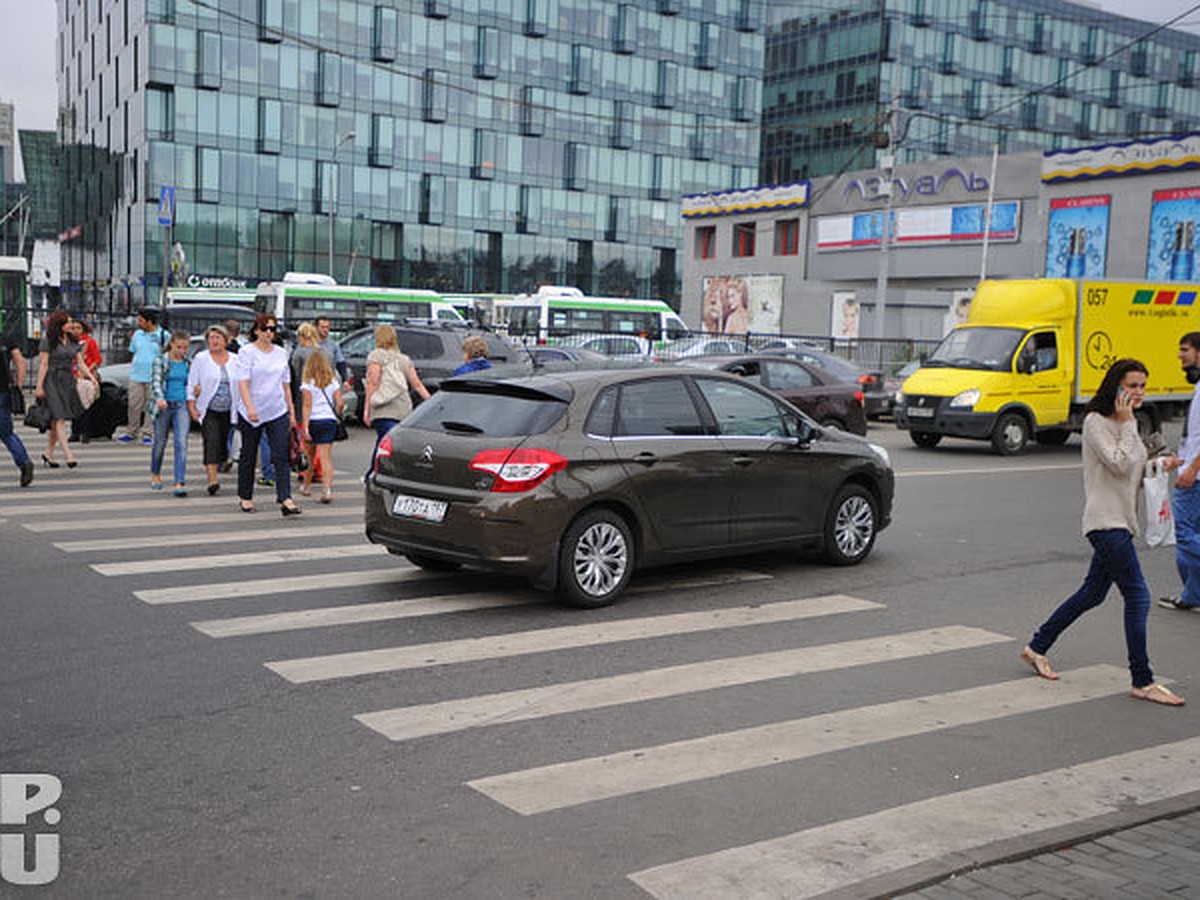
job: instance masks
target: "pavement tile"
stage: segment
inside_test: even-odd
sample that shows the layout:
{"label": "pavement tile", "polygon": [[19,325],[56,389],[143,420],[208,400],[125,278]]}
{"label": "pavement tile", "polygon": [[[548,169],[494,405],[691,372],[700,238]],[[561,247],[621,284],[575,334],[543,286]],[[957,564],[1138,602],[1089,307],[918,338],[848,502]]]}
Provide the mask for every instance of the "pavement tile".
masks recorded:
{"label": "pavement tile", "polygon": [[1102,837],[1093,842],[1096,845],[1124,854],[1149,860],[1159,855],[1159,851],[1114,834]]}

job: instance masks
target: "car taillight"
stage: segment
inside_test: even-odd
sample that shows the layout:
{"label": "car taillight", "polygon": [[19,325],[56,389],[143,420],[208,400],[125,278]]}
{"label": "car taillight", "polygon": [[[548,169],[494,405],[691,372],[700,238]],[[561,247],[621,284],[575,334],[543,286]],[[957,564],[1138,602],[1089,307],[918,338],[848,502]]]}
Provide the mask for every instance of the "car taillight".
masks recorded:
{"label": "car taillight", "polygon": [[383,437],[379,442],[376,451],[373,471],[378,475],[380,467],[380,461],[385,458],[390,458],[393,454],[393,444],[390,435]]}
{"label": "car taillight", "polygon": [[865,406],[865,394],[861,391],[855,391],[854,393],[855,399],[859,402],[860,406]]}
{"label": "car taillight", "polygon": [[479,452],[471,461],[469,465],[472,470],[490,473],[495,476],[490,491],[495,492],[522,492],[532,489],[545,480],[552,474],[566,467],[567,459],[549,450],[532,448],[486,450]]}

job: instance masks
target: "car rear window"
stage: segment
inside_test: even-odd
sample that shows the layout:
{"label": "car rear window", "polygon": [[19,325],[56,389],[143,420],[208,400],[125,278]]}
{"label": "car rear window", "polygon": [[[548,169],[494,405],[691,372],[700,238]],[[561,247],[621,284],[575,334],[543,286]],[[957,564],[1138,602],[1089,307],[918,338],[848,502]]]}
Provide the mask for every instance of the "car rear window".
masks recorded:
{"label": "car rear window", "polygon": [[530,390],[513,389],[499,383],[469,382],[439,391],[423,403],[402,422],[405,428],[470,435],[497,437],[539,434],[546,432],[560,420],[568,408],[568,401]]}

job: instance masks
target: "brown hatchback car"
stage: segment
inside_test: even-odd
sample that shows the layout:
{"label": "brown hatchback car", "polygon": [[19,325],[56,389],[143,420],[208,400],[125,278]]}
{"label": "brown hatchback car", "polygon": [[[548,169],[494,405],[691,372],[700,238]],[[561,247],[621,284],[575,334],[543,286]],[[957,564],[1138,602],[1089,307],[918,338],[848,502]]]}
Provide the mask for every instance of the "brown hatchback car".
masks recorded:
{"label": "brown hatchback car", "polygon": [[451,379],[382,440],[375,469],[366,480],[366,537],[428,570],[450,570],[466,565],[525,576],[577,606],[596,607],[613,601],[638,567],[805,544],[820,548],[829,563],[847,565],[863,561],[890,517],[895,480],[885,450],[860,438],[818,426],[790,404],[732,375],[674,368],[584,371],[508,379],[480,375]]}

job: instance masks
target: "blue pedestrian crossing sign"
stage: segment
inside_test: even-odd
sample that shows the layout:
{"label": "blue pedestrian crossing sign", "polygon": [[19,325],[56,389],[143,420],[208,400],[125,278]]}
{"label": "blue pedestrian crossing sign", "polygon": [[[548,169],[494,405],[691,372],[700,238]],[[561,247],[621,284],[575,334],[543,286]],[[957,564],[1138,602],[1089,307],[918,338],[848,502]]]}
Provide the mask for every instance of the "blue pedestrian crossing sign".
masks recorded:
{"label": "blue pedestrian crossing sign", "polygon": [[160,196],[158,208],[158,223],[167,226],[173,225],[175,209],[175,190],[174,186],[163,185],[160,189]]}

